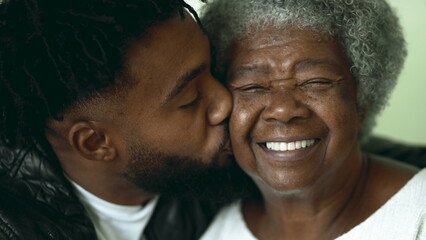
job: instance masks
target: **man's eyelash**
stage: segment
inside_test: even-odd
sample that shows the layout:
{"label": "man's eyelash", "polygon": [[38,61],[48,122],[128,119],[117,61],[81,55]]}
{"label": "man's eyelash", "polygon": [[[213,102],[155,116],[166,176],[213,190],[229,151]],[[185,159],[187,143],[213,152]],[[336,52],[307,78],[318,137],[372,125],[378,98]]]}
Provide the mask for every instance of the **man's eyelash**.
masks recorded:
{"label": "man's eyelash", "polygon": [[187,109],[196,105],[200,102],[201,98],[202,99],[200,94],[198,94],[196,98],[194,100],[187,104],[180,106],[181,109]]}

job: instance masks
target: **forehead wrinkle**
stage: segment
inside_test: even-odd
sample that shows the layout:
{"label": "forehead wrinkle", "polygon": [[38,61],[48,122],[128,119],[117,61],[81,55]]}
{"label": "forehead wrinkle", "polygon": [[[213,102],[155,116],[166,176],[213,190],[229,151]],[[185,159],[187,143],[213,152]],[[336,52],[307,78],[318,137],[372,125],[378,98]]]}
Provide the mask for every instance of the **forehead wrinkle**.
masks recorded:
{"label": "forehead wrinkle", "polygon": [[321,65],[327,65],[339,68],[339,69],[342,68],[342,65],[336,61],[335,61],[331,59],[307,59],[300,61],[294,65],[296,66],[294,67],[296,71],[299,70],[306,69],[304,68],[309,68]]}
{"label": "forehead wrinkle", "polygon": [[278,81],[289,79],[293,76],[295,72],[293,67],[291,61],[282,61],[279,59],[270,58],[263,60],[258,63],[243,65],[236,68],[230,77],[232,83],[233,75],[237,75],[240,78],[246,74],[258,74],[268,76],[269,81],[273,82]]}
{"label": "forehead wrinkle", "polygon": [[254,73],[270,73],[271,71],[270,67],[268,65],[264,64],[251,64],[253,65],[248,65],[240,66],[235,69],[235,73],[237,74]]}

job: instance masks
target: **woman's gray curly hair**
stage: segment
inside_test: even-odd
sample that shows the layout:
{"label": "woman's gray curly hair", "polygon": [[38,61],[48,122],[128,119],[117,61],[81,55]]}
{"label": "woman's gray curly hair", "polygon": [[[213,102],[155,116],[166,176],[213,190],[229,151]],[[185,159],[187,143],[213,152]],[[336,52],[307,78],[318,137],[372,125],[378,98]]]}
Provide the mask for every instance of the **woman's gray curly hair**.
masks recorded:
{"label": "woman's gray curly hair", "polygon": [[357,97],[358,107],[368,111],[360,137],[365,139],[369,134],[374,126],[376,117],[387,103],[390,94],[396,84],[398,76],[402,68],[406,55],[405,41],[397,17],[385,0],[215,0],[205,5],[202,11],[202,23],[216,50],[216,70],[219,76],[225,76],[228,62],[228,52],[235,41],[267,27],[284,28],[289,25],[316,30],[334,37],[340,41],[345,50],[351,65],[351,71],[357,83]]}

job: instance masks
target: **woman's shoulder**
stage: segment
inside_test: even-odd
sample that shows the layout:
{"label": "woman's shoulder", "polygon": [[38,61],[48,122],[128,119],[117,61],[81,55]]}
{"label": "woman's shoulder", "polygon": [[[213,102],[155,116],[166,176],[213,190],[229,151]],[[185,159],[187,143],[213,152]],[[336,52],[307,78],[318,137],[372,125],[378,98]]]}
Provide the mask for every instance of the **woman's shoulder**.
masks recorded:
{"label": "woman's shoulder", "polygon": [[369,183],[367,184],[362,205],[363,209],[370,209],[371,214],[367,218],[345,234],[338,238],[338,240],[355,239],[386,239],[414,239],[418,239],[419,233],[424,232],[425,225],[423,220],[426,216],[426,169],[420,170],[414,167],[396,162],[392,160],[376,156],[370,156],[370,162]]}
{"label": "woman's shoulder", "polygon": [[375,188],[380,189],[383,193],[389,192],[392,196],[397,192],[411,179],[418,173],[420,169],[414,166],[394,160],[390,158],[370,154],[369,157],[369,178],[371,186]]}
{"label": "woman's shoulder", "polygon": [[[369,201],[369,203],[373,208],[381,206],[385,203],[392,197],[400,191],[412,178],[418,173],[420,169],[414,166],[399,162],[395,160],[375,155],[369,155],[369,173],[368,182],[366,191]],[[423,177],[423,181],[426,181],[425,177]]]}

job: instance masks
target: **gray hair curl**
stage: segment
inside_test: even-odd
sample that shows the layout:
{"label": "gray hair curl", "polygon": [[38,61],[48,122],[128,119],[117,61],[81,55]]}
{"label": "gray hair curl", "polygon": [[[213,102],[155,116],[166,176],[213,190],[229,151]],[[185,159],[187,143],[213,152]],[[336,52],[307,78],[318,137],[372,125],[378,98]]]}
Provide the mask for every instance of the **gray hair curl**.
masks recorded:
{"label": "gray hair curl", "polygon": [[395,86],[407,53],[401,28],[397,17],[385,0],[215,0],[205,5],[202,11],[202,22],[216,51],[216,70],[220,76],[225,76],[228,62],[228,53],[234,42],[266,27],[284,28],[288,25],[312,29],[329,35],[339,40],[345,50],[351,65],[351,71],[357,83],[357,98],[358,107],[368,111],[360,137],[367,138],[375,124],[375,120],[377,116],[387,103],[391,92]]}

